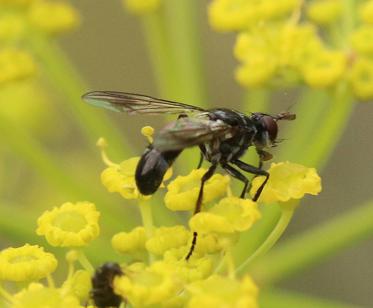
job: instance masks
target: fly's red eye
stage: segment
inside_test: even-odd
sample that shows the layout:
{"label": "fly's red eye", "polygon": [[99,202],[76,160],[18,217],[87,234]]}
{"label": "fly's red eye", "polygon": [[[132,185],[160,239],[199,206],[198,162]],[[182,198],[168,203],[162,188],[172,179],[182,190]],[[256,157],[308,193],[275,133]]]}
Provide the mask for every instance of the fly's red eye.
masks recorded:
{"label": "fly's red eye", "polygon": [[278,131],[278,127],[276,121],[270,116],[263,116],[261,120],[269,135],[271,141],[273,141],[276,139]]}

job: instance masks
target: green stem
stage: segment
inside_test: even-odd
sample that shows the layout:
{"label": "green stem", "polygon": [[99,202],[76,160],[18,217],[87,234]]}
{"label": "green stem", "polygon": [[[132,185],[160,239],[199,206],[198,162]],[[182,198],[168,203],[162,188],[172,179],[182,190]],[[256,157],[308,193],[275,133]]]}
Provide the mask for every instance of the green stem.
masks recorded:
{"label": "green stem", "polygon": [[94,268],[90,262],[87,258],[85,254],[81,249],[79,252],[78,260],[81,265],[83,268],[91,273],[94,273]]}
{"label": "green stem", "polygon": [[176,67],[174,66],[174,62],[170,44],[168,40],[166,26],[164,23],[163,17],[160,11],[145,15],[142,19],[143,25],[143,29],[149,53],[149,55],[152,65],[157,86],[161,96],[167,99],[177,99],[179,91],[179,83],[176,77]]}
{"label": "green stem", "polygon": [[[149,202],[139,200],[139,206],[142,219],[143,225],[145,229],[146,237],[148,239],[152,237],[153,233],[153,221],[151,205]],[[153,254],[149,252],[149,263],[151,264],[154,260],[154,256]]]}
{"label": "green stem", "polygon": [[271,289],[269,290],[261,290],[259,296],[259,301],[260,307],[271,308],[286,308],[291,307],[314,308],[357,308],[357,306],[343,303],[336,301],[322,298],[312,297],[308,295],[292,292],[285,290],[275,290]]}
{"label": "green stem", "polygon": [[126,141],[113,124],[105,115],[103,111],[96,110],[92,107],[88,106],[81,100],[81,96],[87,91],[87,87],[75,69],[62,51],[52,40],[47,38],[40,33],[34,32],[29,34],[29,46],[36,56],[41,60],[43,67],[48,79],[58,91],[67,98],[65,102],[70,111],[82,129],[89,145],[93,148],[98,138],[104,136],[109,142],[114,152],[116,158],[122,158],[128,156],[132,148]]}
{"label": "green stem", "polygon": [[333,94],[332,100],[328,111],[322,122],[318,131],[316,131],[313,139],[304,150],[304,154],[301,159],[301,162],[308,166],[315,166],[319,168],[323,168],[329,157],[342,135],[352,113],[354,105],[354,101],[346,83],[342,83],[338,85]]}
{"label": "green stem", "polygon": [[257,281],[263,285],[272,284],[289,276],[310,267],[352,245],[358,242],[373,236],[373,200],[366,204],[316,227],[294,238],[287,241],[273,249],[265,256],[256,262],[252,268],[252,273]]}
{"label": "green stem", "polygon": [[282,235],[290,222],[294,212],[293,207],[290,209],[284,207],[282,210],[281,216],[277,224],[269,235],[266,239],[256,251],[250,256],[237,268],[237,272],[240,273],[246,271],[248,267],[258,258],[264,255],[272,248]]}
{"label": "green stem", "polygon": [[165,11],[168,34],[171,50],[173,54],[174,65],[176,69],[177,81],[178,79],[180,92],[177,96],[185,102],[203,107],[207,106],[206,90],[204,74],[202,70],[201,43],[199,35],[198,0],[179,0],[175,2],[174,0],[169,0],[165,2]]}
{"label": "green stem", "polygon": [[[101,196],[101,192],[93,189],[90,185],[78,180],[67,173],[60,161],[45,150],[38,140],[29,135],[29,132],[23,129],[5,117],[0,116],[0,132],[4,143],[17,155],[25,161],[40,175],[50,184],[54,186],[56,190],[62,192],[66,199],[76,199],[85,200],[88,198],[99,205],[105,205],[107,201],[106,197]],[[104,214],[106,219],[110,222],[111,226],[117,226],[118,228],[129,219],[124,216],[121,209],[113,207],[109,209],[105,206],[101,206],[100,211]],[[123,221],[119,222],[117,217],[123,216]]]}
{"label": "green stem", "polygon": [[305,146],[315,139],[314,135],[319,126],[319,119],[325,117],[325,110],[329,105],[329,98],[326,92],[321,90],[303,89],[302,96],[296,107],[295,113],[297,117],[295,121],[288,123],[287,128],[281,135],[286,137],[286,139],[283,143],[279,145],[279,152],[276,156],[276,159],[280,161],[286,160],[294,162],[299,162],[302,158],[302,154],[304,151]]}

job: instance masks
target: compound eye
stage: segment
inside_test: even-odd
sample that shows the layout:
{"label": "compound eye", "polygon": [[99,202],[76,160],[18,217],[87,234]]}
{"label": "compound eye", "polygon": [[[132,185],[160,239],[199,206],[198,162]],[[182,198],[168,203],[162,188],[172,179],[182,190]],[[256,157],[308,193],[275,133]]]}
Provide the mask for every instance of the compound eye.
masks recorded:
{"label": "compound eye", "polygon": [[276,121],[270,116],[263,116],[262,119],[261,119],[264,126],[267,131],[271,141],[273,142],[276,139],[278,131],[278,127]]}

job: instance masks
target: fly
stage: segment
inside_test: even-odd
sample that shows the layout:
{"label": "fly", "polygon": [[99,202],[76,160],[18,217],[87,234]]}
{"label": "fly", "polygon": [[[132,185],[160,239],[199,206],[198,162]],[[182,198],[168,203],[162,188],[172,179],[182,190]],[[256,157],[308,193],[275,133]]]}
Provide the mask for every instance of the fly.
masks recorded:
{"label": "fly", "polygon": [[[277,121],[282,120],[294,120],[296,115],[289,112],[283,112],[276,115],[254,112],[248,115],[235,110],[225,108],[203,109],[199,107],[138,94],[109,91],[93,91],[82,96],[85,101],[95,106],[118,112],[124,112],[130,115],[148,115],[177,114],[179,118],[162,128],[155,137],[153,143],[148,145],[141,157],[136,169],[135,178],[138,189],[144,195],[150,195],[156,192],[160,185],[166,172],[183,150],[190,147],[199,146],[201,153],[201,157],[198,168],[202,165],[204,159],[211,163],[210,167],[202,177],[199,193],[195,207],[194,214],[200,213],[205,182],[212,177],[218,166],[222,167],[228,174],[242,182],[244,186],[239,198],[244,198],[249,186],[249,180],[241,171],[247,172],[259,176],[265,176],[265,180],[254,194],[253,201],[257,201],[269,178],[269,173],[262,169],[263,162],[271,159],[273,155],[268,152],[269,148],[276,146],[278,130]],[[239,159],[253,145],[259,157],[259,166],[254,166],[244,162]],[[197,233],[194,232],[191,247],[186,257],[187,261],[192,254],[197,240]]]}

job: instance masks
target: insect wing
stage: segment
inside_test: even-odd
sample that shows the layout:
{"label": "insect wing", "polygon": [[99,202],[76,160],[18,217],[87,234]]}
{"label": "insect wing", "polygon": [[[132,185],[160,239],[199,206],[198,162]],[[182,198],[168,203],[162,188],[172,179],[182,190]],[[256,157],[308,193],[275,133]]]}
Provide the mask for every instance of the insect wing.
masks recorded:
{"label": "insect wing", "polygon": [[93,92],[89,92],[82,96],[83,100],[94,106],[99,107],[118,112],[125,112],[131,115],[136,114],[140,114],[155,115],[167,113],[172,114],[178,114],[192,112],[201,112],[205,111],[201,108],[181,103],[159,99],[144,95],[110,91],[95,91]]}
{"label": "insect wing", "polygon": [[199,118],[191,118],[185,117],[177,120],[164,127],[154,139],[153,147],[161,151],[177,150],[198,145],[219,137],[230,138],[232,135],[234,128],[231,126],[221,121],[215,121]]}

